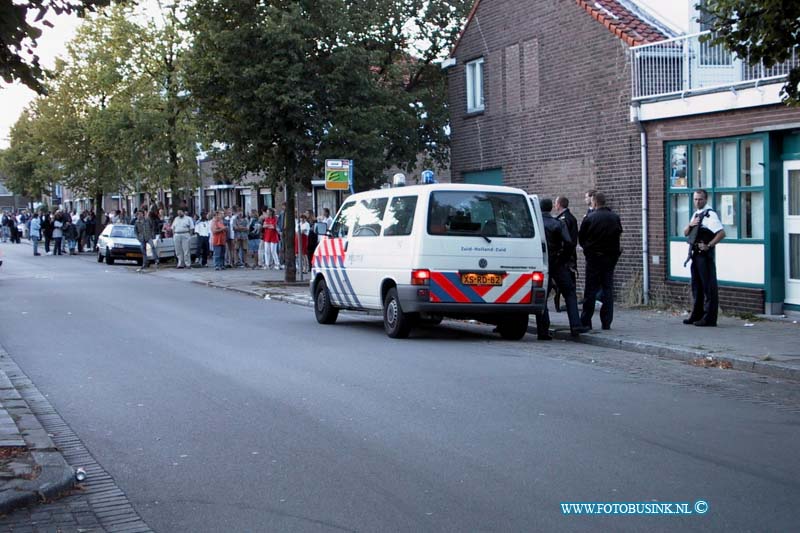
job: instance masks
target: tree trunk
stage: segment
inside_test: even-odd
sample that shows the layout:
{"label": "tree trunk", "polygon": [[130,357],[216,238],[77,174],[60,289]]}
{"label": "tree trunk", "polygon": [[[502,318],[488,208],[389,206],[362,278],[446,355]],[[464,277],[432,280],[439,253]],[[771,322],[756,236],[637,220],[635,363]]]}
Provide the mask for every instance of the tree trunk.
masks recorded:
{"label": "tree trunk", "polygon": [[98,238],[103,229],[103,220],[104,214],[102,206],[103,192],[101,191],[97,191],[94,198],[95,224],[95,237]]}
{"label": "tree trunk", "polygon": [[295,189],[294,176],[288,176],[285,182],[286,200],[287,207],[284,216],[284,231],[283,235],[285,254],[285,282],[296,282],[296,270],[295,225],[295,216],[296,212],[295,201]]}

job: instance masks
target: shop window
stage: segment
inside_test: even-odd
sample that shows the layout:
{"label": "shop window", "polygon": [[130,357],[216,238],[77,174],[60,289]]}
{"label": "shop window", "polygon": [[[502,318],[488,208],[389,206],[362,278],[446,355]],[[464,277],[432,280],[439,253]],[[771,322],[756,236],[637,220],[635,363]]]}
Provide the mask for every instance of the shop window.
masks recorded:
{"label": "shop window", "polygon": [[741,167],[741,185],[744,187],[760,187],[764,185],[764,154],[763,143],[760,139],[742,140],[741,147],[740,161]]}
{"label": "shop window", "polygon": [[726,238],[733,239],[738,238],[738,214],[737,206],[738,194],[734,193],[726,192],[724,193],[716,193],[713,206],[719,216],[726,234]]}
{"label": "shop window", "polygon": [[715,187],[720,188],[735,188],[737,185],[737,142],[722,142],[717,144],[716,153],[716,178]]}
{"label": "shop window", "polygon": [[692,165],[693,171],[692,175],[695,188],[710,189],[712,186],[712,145],[709,143],[694,145],[693,152],[693,163]]}
{"label": "shop window", "polygon": [[676,145],[671,148],[670,155],[670,186],[673,188],[688,188],[687,169],[687,145]]}
{"label": "shop window", "polygon": [[692,195],[688,194],[675,194],[670,196],[670,229],[669,236],[674,237],[679,237],[683,236],[683,229],[688,222],[692,212]]}
{"label": "shop window", "polygon": [[764,239],[764,196],[763,192],[743,192],[741,197],[742,201],[742,215],[743,219],[742,224],[742,237],[746,239]]}
{"label": "shop window", "polygon": [[[766,134],[694,142],[688,141],[665,145],[666,159],[667,200],[666,204],[667,220],[666,232],[669,240],[684,240],[683,230],[688,223],[693,211],[692,194],[695,189],[705,189],[708,193],[708,205],[718,213],[726,234],[725,242],[737,241],[762,240],[766,238],[767,211],[765,187],[767,141]],[[800,210],[800,191],[795,200]],[[791,205],[792,197],[790,185],[789,200]]]}

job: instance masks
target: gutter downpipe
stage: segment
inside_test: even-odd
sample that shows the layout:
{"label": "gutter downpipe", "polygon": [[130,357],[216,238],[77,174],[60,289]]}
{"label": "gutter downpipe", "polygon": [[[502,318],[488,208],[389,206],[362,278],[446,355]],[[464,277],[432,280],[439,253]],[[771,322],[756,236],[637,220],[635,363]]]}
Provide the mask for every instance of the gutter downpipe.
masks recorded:
{"label": "gutter downpipe", "polygon": [[646,130],[639,119],[640,109],[637,105],[632,111],[633,119],[639,129],[640,133],[641,165],[641,188],[642,192],[641,205],[642,229],[642,255],[643,275],[642,279],[643,301],[643,305],[649,305],[649,248],[648,225],[648,215],[649,211],[648,202],[647,147],[647,139]]}

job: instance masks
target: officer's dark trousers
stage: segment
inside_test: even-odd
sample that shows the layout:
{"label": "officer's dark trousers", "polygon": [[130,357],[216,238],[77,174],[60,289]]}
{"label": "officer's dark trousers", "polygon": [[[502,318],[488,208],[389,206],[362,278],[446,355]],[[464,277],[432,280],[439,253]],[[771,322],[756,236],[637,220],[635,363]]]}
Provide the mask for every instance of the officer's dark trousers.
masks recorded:
{"label": "officer's dark trousers", "polygon": [[691,287],[694,300],[694,304],[690,319],[694,322],[703,320],[710,325],[716,325],[718,317],[718,285],[713,249],[711,253],[695,253],[692,258],[691,271]]}
{"label": "officer's dark trousers", "polygon": [[[555,266],[550,273],[547,291],[548,298],[554,282],[558,286],[567,308],[567,312],[571,329],[581,326],[577,303],[576,291],[572,275],[567,266]],[[539,336],[547,335],[550,325],[549,312],[546,305],[544,311],[536,316],[537,332]]]}
{"label": "officer's dark trousers", "polygon": [[586,255],[586,276],[583,307],[581,315],[581,322],[583,326],[591,327],[598,290],[602,289],[601,299],[602,305],[600,312],[601,325],[605,328],[609,328],[613,320],[613,274],[617,259],[609,256],[597,255],[590,256]]}

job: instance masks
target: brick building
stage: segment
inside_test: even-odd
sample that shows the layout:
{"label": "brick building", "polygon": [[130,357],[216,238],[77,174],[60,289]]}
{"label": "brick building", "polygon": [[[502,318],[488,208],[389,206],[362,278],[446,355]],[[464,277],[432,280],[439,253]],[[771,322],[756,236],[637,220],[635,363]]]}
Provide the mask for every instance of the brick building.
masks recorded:
{"label": "brick building", "polygon": [[709,204],[720,213],[728,237],[716,248],[722,310],[778,313],[785,309],[800,309],[800,110],[781,105],[779,91],[789,68],[800,60],[796,55],[786,64],[771,67],[753,66],[700,37],[709,33],[690,0],[688,35],[671,28],[632,0],[566,1],[562,2],[497,0],[476,2],[449,61],[453,181],[497,183],[520,187],[543,196],[567,195],[577,216],[583,215],[582,193],[591,187],[605,192],[624,223],[623,252],[617,271],[617,300],[689,304],[689,269],[683,266],[688,247],[681,231],[691,216],[691,191],[701,186],[709,191]]}
{"label": "brick building", "polygon": [[781,103],[780,91],[789,68],[800,63],[796,53],[785,63],[772,66],[750,65],[724,48],[701,38],[710,32],[696,12],[691,18],[689,33],[678,38],[632,48],[632,116],[643,124],[646,135],[649,215],[647,250],[651,294],[657,301],[689,301],[689,267],[684,265],[688,247],[682,233],[693,211],[691,197],[693,189],[702,188],[709,192],[709,203],[721,217],[727,237],[716,247],[721,309],[778,314],[787,309],[800,310],[800,108],[789,108]]}
{"label": "brick building", "polygon": [[571,209],[579,219],[585,213],[584,192],[591,188],[605,192],[624,223],[623,253],[616,271],[617,298],[630,301],[640,299],[642,266],[641,240],[641,152],[639,127],[630,121],[631,89],[630,46],[663,40],[676,33],[631,2],[544,1],[495,0],[476,2],[447,64],[451,121],[451,172],[453,181],[503,184],[518,187],[543,196],[567,195]]}

